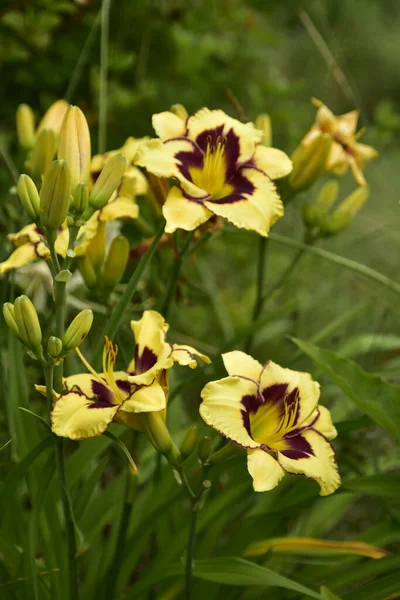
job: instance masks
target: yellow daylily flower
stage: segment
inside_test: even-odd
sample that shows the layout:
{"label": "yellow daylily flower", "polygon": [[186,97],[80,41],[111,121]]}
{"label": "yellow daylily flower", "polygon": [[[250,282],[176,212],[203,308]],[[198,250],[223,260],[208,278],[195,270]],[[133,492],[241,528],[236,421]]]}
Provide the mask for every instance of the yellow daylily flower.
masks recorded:
{"label": "yellow daylily flower", "polygon": [[332,138],[332,143],[330,152],[325,167],[326,171],[332,171],[337,174],[342,175],[350,168],[357,183],[362,186],[368,185],[367,184],[363,174],[363,170],[366,162],[375,158],[378,156],[377,150],[368,145],[362,144],[357,141],[361,132],[356,133],[357,124],[359,116],[359,110],[354,110],[339,116],[334,115],[330,109],[319,100],[313,98],[313,103],[318,108],[314,124],[301,142],[301,146],[307,146],[317,137],[323,133],[328,133]]}
{"label": "yellow daylily flower", "polygon": [[190,232],[215,215],[225,218],[238,227],[256,231],[261,235],[266,236],[272,224],[283,215],[283,205],[271,180],[286,176],[292,169],[292,162],[282,151],[262,145],[263,133],[251,123],[242,123],[228,116],[222,111],[203,108],[185,120],[169,111],[153,115],[153,126],[159,138],[143,142],[138,148],[134,162],[159,178],[173,178],[178,185],[171,188],[163,207],[163,213],[166,220],[166,232],[171,233],[180,228]]}
{"label": "yellow daylily flower", "polygon": [[240,351],[233,351],[222,356],[229,377],[206,384],[201,394],[203,401],[200,407],[200,413],[204,421],[233,442],[247,449],[247,467],[253,479],[254,491],[267,491],[275,488],[286,473],[301,474],[316,480],[320,486],[322,495],[328,495],[335,491],[340,484],[334,451],[329,441],[337,435],[328,409],[318,405],[320,392],[318,383],[312,380],[309,374],[290,370],[268,361],[264,366],[250,356]]}
{"label": "yellow daylily flower", "polygon": [[[24,227],[18,232],[8,235],[8,238],[16,248],[6,261],[0,263],[0,274],[3,274],[41,258],[47,259],[51,253],[43,241],[43,231],[33,223]],[[76,256],[79,257],[85,254],[91,242],[95,236],[100,223],[105,223],[120,219],[135,219],[138,215],[138,206],[130,199],[122,197],[114,197],[102,209],[98,211],[80,228],[77,239],[77,244],[74,249]],[[66,223],[58,231],[58,236],[55,243],[56,253],[65,258],[68,247],[69,239],[69,230]]]}
{"label": "yellow daylily flower", "polygon": [[166,335],[168,325],[160,314],[154,311],[145,311],[140,321],[132,321],[131,326],[136,342],[135,357],[128,366],[127,370],[113,372],[117,354],[117,347],[107,340],[104,348],[102,373],[96,373],[78,350],[79,355],[89,372],[64,378],[64,393],[56,397],[51,415],[52,429],[57,435],[74,439],[88,438],[101,435],[112,421],[122,423],[140,431],[146,430],[145,422],[140,419],[141,413],[160,412],[164,420],[168,394],[167,371],[175,362],[195,368],[197,364],[195,356],[206,363],[210,362],[208,358],[189,346],[172,345],[166,342]]}

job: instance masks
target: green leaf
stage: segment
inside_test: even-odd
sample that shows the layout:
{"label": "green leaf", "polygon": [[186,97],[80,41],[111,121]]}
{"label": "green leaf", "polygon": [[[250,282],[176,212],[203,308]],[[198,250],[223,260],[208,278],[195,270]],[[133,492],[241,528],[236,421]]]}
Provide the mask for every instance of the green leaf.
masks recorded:
{"label": "green leaf", "polygon": [[295,338],[291,338],[298,347],[321,368],[324,373],[336,383],[357,407],[398,440],[400,436],[400,386],[392,385],[380,377],[365,372],[359,365],[352,361],[341,357],[329,350],[322,349],[310,343],[299,340]]}
{"label": "green leaf", "polygon": [[370,475],[344,480],[342,483],[342,489],[348,490],[364,494],[389,498],[398,499],[400,487],[400,475],[380,474],[378,475]]}
{"label": "green leaf", "polygon": [[340,354],[345,357],[350,357],[371,352],[382,352],[395,351],[400,348],[400,336],[389,334],[382,335],[382,334],[363,334],[351,337],[342,344],[340,348]]}
{"label": "green leaf", "polygon": [[395,593],[400,593],[400,585],[399,574],[398,572],[370,583],[355,591],[351,592],[343,597],[344,600],[387,600],[393,593],[393,598]]}
{"label": "green leaf", "polygon": [[372,561],[365,561],[358,565],[353,564],[350,569],[342,570],[339,576],[337,573],[334,577],[330,576],[327,582],[331,588],[341,590],[358,583],[373,580],[382,575],[392,572],[399,572],[400,566],[400,556],[390,556]]}
{"label": "green leaf", "polygon": [[323,586],[321,588],[321,596],[323,599],[324,600],[341,600],[341,598],[340,598],[328,589],[327,587]]}
{"label": "green leaf", "polygon": [[102,434],[109,438],[114,441],[114,442],[121,451],[122,453],[126,458],[133,472],[133,473],[137,473],[137,467],[128,449],[121,439],[116,436],[111,432],[110,431],[106,431]]}

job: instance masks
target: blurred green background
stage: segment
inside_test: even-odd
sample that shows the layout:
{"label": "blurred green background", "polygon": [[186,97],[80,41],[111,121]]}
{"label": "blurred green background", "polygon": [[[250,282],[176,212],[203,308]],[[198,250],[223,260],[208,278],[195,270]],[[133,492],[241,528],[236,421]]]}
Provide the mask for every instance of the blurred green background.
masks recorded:
{"label": "blurred green background", "polygon": [[[377,148],[381,156],[365,169],[371,192],[368,203],[346,231],[320,243],[321,247],[366,264],[398,281],[399,246],[400,82],[400,3],[396,0],[160,0],[146,1],[114,0],[111,4],[107,149],[120,147],[128,136],[152,135],[151,115],[180,102],[190,113],[203,106],[222,109],[237,118],[237,109],[252,121],[262,111],[271,114],[274,145],[291,154],[314,120],[315,110],[309,99],[320,98],[337,114],[359,107],[361,127],[368,127],[364,141]],[[82,108],[90,124],[94,151],[97,147],[100,52],[100,1],[2,0],[0,8],[0,67],[2,92],[0,106],[0,260],[12,249],[4,243],[7,232],[20,228],[20,215],[10,210],[9,190],[13,183],[7,159],[13,156],[19,170],[24,165],[15,140],[15,112],[19,103],[30,104],[39,118],[52,102],[62,97]],[[292,368],[310,370],[323,384],[323,401],[332,408],[335,421],[345,421],[360,416],[344,395],[304,358],[298,355],[287,335],[309,340],[324,330],[320,344],[358,361],[366,369],[400,384],[400,353],[399,298],[390,290],[307,253],[268,307],[267,319],[257,333],[253,354],[262,360],[269,358]],[[255,291],[257,235],[228,226],[222,235],[215,235],[202,255],[187,270],[169,319],[173,340],[187,342],[211,354],[241,346],[244,338],[232,342],[251,317]],[[360,538],[378,544],[398,544],[400,516],[393,489],[381,505],[379,492],[369,489],[363,497],[352,497],[345,491],[331,500],[330,520],[316,523],[322,501],[317,499],[310,512],[296,506],[295,521],[291,509],[274,525],[280,491],[257,497],[242,527],[244,539],[287,533],[355,539],[365,528],[373,533]],[[385,433],[369,424],[369,429],[347,429],[337,443],[341,474],[347,479],[397,471],[400,461]],[[171,423],[180,436],[187,423],[187,413],[198,419],[199,390],[206,380],[224,375],[218,358],[212,367],[188,380],[189,387],[171,408]],[[301,203],[314,197],[316,189],[296,197],[272,231],[302,241]],[[272,240],[267,265],[268,284],[274,284],[296,251]],[[165,268],[155,260],[149,280],[153,279],[143,293],[165,292]],[[341,198],[356,187],[350,174],[341,181]],[[130,333],[123,330],[117,341],[129,356]],[[38,371],[28,357],[26,373],[33,384]],[[229,536],[220,540],[224,553],[230,553]],[[312,567],[305,566],[304,581],[313,581]],[[243,464],[234,475],[247,482]],[[4,442],[9,438],[5,419],[1,422]],[[282,569],[289,573],[295,567],[285,563]],[[67,366],[71,373],[75,366],[72,359]],[[379,535],[371,531],[379,526],[382,530]],[[2,299],[9,299],[3,286]],[[208,556],[207,543],[202,554]]]}

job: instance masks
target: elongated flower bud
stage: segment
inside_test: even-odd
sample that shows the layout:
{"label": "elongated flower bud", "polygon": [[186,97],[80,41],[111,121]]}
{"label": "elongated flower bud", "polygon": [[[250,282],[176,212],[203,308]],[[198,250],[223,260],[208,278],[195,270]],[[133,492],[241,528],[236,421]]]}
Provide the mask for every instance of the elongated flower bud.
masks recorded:
{"label": "elongated flower bud", "polygon": [[326,183],[321,189],[318,195],[315,203],[306,203],[303,207],[303,219],[306,226],[310,229],[319,226],[322,221],[336,201],[339,191],[339,185],[337,181],[333,180]]}
{"label": "elongated flower bud", "polygon": [[100,276],[102,272],[105,256],[107,236],[106,235],[106,222],[99,221],[95,235],[91,241],[87,249],[86,253],[90,259],[92,265],[97,275]]}
{"label": "elongated flower bud", "polygon": [[11,302],[6,302],[3,306],[3,315],[7,325],[14,335],[20,340],[22,340],[17,324],[15,320],[14,310],[14,306]]}
{"label": "elongated flower bud", "polygon": [[97,284],[97,276],[94,267],[88,254],[84,254],[84,255],[78,258],[78,267],[81,274],[87,287],[90,289],[94,288]]}
{"label": "elongated flower bud", "polygon": [[353,220],[356,215],[368,199],[369,193],[368,188],[364,187],[359,187],[346,198],[331,215],[327,215],[320,223],[321,234],[328,236],[333,235],[345,229]]}
{"label": "elongated flower bud", "polygon": [[121,154],[117,154],[108,159],[97,180],[94,185],[89,199],[89,203],[92,208],[96,210],[101,209],[108,201],[120,183],[126,167],[126,158]]}
{"label": "elongated flower bud", "polygon": [[258,116],[255,122],[255,127],[263,132],[263,136],[261,140],[261,144],[265,146],[272,146],[272,132],[271,121],[269,115],[264,113]]}
{"label": "elongated flower bud", "polygon": [[59,134],[65,115],[69,108],[69,104],[64,100],[58,100],[50,106],[46,113],[45,113],[38,126],[37,131],[38,134],[45,129],[52,130],[57,139]]}
{"label": "elongated flower bud", "polygon": [[71,187],[73,192],[80,182],[88,183],[90,178],[90,170],[91,150],[90,133],[86,119],[82,111],[76,106],[70,106],[64,118],[60,132],[57,157],[66,160],[70,170],[71,178]]}
{"label": "elongated flower bud", "polygon": [[212,449],[212,442],[210,437],[206,436],[202,437],[204,438],[201,438],[198,444],[198,458],[199,458],[201,462],[206,463],[209,459],[211,455]]}
{"label": "elongated flower bud", "polygon": [[44,175],[43,181],[40,193],[40,206],[41,220],[44,227],[53,230],[57,230],[63,223],[67,217],[71,195],[71,180],[69,170],[65,160],[56,160],[51,165]]}
{"label": "elongated flower bud", "polygon": [[171,112],[183,120],[186,120],[189,116],[187,111],[185,107],[181,104],[175,104],[171,106],[170,111]]}
{"label": "elongated flower bud", "polygon": [[36,222],[40,217],[40,200],[38,191],[35,184],[31,178],[27,174],[22,174],[19,178],[17,186],[17,192],[23,206],[25,210],[31,219]]}
{"label": "elongated flower bud", "polygon": [[53,358],[57,358],[60,354],[63,348],[63,346],[62,342],[59,338],[55,336],[51,336],[48,340],[47,349],[49,356]]}
{"label": "elongated flower bud", "polygon": [[181,453],[184,458],[188,458],[194,451],[196,447],[199,440],[199,433],[198,428],[195,424],[189,427],[186,433],[181,446]]}
{"label": "elongated flower bud", "polygon": [[77,215],[82,215],[88,207],[89,197],[89,192],[87,184],[81,181],[76,187],[73,193],[71,205],[70,209]]}
{"label": "elongated flower bud", "polygon": [[63,338],[62,342],[64,351],[68,351],[73,350],[79,346],[84,340],[90,330],[93,320],[93,312],[89,309],[83,309],[74,319],[69,326]]}
{"label": "elongated flower bud", "polygon": [[35,143],[35,121],[33,112],[31,108],[26,104],[20,104],[17,110],[16,117],[17,134],[19,145],[26,150],[32,149]]}
{"label": "elongated flower bud", "polygon": [[36,142],[31,155],[29,163],[32,174],[39,178],[40,176],[44,174],[49,167],[56,153],[57,141],[56,134],[51,130],[43,129],[37,137]]}
{"label": "elongated flower bud", "polygon": [[143,413],[140,416],[146,434],[157,451],[164,455],[171,464],[175,465],[179,464],[181,460],[181,456],[170,435],[164,420],[158,411]]}
{"label": "elongated flower bud", "polygon": [[14,316],[20,336],[25,345],[33,349],[37,349],[41,345],[42,335],[40,324],[36,310],[30,299],[26,296],[22,295],[15,300],[14,305]]}
{"label": "elongated flower bud", "polygon": [[309,145],[300,145],[292,156],[293,166],[293,170],[289,177],[289,184],[294,190],[298,191],[303,190],[311,186],[322,173],[325,169],[326,163],[331,149],[332,139],[329,134],[320,134]]}
{"label": "elongated flower bud", "polygon": [[121,280],[124,274],[129,256],[130,246],[128,240],[123,236],[118,236],[112,240],[109,250],[107,258],[104,264],[103,275],[102,279],[105,286],[111,288],[115,287]]}

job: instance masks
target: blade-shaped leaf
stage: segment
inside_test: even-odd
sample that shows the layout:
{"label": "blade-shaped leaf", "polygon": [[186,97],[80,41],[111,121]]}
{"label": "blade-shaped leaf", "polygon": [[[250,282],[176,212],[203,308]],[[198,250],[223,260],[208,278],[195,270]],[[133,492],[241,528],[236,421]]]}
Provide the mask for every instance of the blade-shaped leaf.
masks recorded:
{"label": "blade-shaped leaf", "polygon": [[400,436],[400,387],[391,384],[380,377],[365,372],[359,365],[352,361],[341,357],[330,350],[322,349],[310,343],[295,338],[291,338],[298,347],[321,368],[324,373],[336,383],[357,407],[398,440]]}
{"label": "blade-shaped leaf", "polygon": [[261,556],[269,551],[311,555],[317,555],[325,554],[336,555],[344,554],[357,555],[377,559],[387,555],[387,551],[363,542],[359,542],[328,540],[324,540],[315,538],[297,537],[289,537],[285,538],[272,538],[254,542],[247,547],[244,553],[245,556]]}

